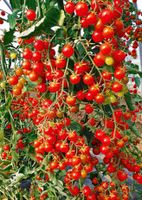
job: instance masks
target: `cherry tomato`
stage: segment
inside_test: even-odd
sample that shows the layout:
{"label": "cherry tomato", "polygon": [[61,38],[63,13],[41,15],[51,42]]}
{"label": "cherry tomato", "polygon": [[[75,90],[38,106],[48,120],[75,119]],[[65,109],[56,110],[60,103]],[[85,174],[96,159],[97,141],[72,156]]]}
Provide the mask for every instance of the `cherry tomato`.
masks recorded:
{"label": "cherry tomato", "polygon": [[34,10],[30,9],[26,11],[26,18],[30,21],[34,21],[36,18],[36,14]]}
{"label": "cherry tomato", "polygon": [[75,7],[75,11],[77,15],[78,16],[83,17],[87,15],[88,13],[88,7],[87,3],[83,2],[78,2]]}
{"label": "cherry tomato", "polygon": [[62,48],[62,52],[65,57],[69,58],[74,54],[74,50],[72,46],[73,45],[68,44],[64,45],[64,47]]}

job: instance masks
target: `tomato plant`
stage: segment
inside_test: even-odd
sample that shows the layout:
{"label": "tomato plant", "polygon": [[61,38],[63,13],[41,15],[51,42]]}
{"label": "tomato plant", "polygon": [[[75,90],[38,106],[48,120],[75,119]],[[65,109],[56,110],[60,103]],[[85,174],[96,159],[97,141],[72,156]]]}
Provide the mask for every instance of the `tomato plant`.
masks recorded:
{"label": "tomato plant", "polygon": [[[139,133],[138,120],[142,110],[142,98],[139,92],[140,79],[142,74],[138,67],[131,60],[137,57],[137,49],[141,40],[142,22],[140,18],[141,12],[137,10],[132,2],[127,0],[102,1],[98,0],[78,0],[64,1],[60,0],[48,1],[41,0],[21,1],[10,1],[11,15],[1,9],[0,24],[1,28],[6,19],[9,24],[9,31],[5,32],[0,42],[0,151],[0,200],[9,199],[52,200],[70,200],[127,200],[136,195],[137,199],[141,199],[142,194],[140,190],[142,182],[142,153],[139,147],[141,140],[141,133]],[[139,192],[135,195],[134,189]]]}

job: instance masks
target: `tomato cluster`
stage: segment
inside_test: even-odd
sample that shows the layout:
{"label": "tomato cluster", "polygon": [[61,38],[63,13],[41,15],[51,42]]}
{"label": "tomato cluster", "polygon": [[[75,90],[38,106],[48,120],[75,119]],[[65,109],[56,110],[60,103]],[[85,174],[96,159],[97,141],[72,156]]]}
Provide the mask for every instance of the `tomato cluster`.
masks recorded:
{"label": "tomato cluster", "polygon": [[[131,5],[128,0],[100,1],[102,0],[80,1],[73,0],[65,2],[64,7],[67,21],[65,21],[68,31],[66,30],[66,40],[59,42],[57,49],[56,32],[54,36],[44,34],[26,39],[18,38],[20,53],[20,62],[5,79],[6,86],[1,83],[2,93],[6,87],[10,88],[11,103],[10,108],[13,116],[10,122],[7,119],[5,128],[7,132],[12,132],[15,127],[17,136],[15,144],[3,145],[1,156],[3,162],[15,159],[12,153],[13,149],[21,158],[29,153],[30,157],[40,171],[40,175],[34,174],[31,185],[31,199],[35,199],[34,189],[39,193],[38,198],[42,200],[51,198],[47,187],[53,181],[53,177],[58,178],[61,173],[61,181],[69,198],[75,198],[89,200],[128,200],[130,190],[127,183],[128,178],[133,178],[138,184],[142,184],[142,169],[141,160],[135,154],[135,146],[140,142],[132,132],[136,130],[135,123],[137,118],[137,114],[142,108],[138,103],[137,108],[131,108],[131,93],[137,94],[137,87],[135,83],[132,91],[127,84],[129,81],[126,59],[128,54],[135,58],[139,40],[141,28],[134,28],[125,24],[124,19],[127,19],[125,15],[130,16],[129,10]],[[27,10],[25,14],[26,21],[35,21],[37,17],[35,10]],[[69,21],[75,22],[77,29],[74,36],[69,36],[73,25]],[[128,46],[129,39],[132,35],[134,29],[134,41]],[[9,56],[11,60],[16,60],[18,56],[13,53]],[[0,71],[0,81],[4,79],[4,74]],[[140,25],[141,21],[135,18],[135,23]],[[91,184],[85,183],[88,178]],[[40,181],[46,183],[37,185]],[[80,44],[81,48],[77,49]],[[84,55],[80,55],[83,51]],[[14,121],[16,125],[12,125]]]}

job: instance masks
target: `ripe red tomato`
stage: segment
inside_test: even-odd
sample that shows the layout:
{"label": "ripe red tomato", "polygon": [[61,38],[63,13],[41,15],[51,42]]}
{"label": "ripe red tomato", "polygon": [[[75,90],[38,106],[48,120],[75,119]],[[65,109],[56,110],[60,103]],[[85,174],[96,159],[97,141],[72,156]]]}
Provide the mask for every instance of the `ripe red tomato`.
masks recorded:
{"label": "ripe red tomato", "polygon": [[96,1],[97,0],[91,0],[91,6],[92,10],[97,10],[98,9],[98,5]]}
{"label": "ripe red tomato", "polygon": [[79,180],[81,176],[81,173],[78,171],[73,171],[71,175],[72,179],[77,180]]}
{"label": "ripe red tomato", "polygon": [[94,77],[90,74],[86,73],[88,74],[86,74],[83,76],[83,80],[84,84],[88,85],[92,85],[94,82]]}
{"label": "ripe red tomato", "polygon": [[116,168],[113,164],[109,164],[107,168],[107,170],[109,173],[113,173],[116,172]]}
{"label": "ripe red tomato", "polygon": [[104,103],[105,99],[103,94],[99,93],[95,96],[94,101],[95,99],[96,103],[100,104]]}
{"label": "ripe red tomato", "polygon": [[88,114],[92,113],[94,109],[93,109],[92,105],[88,104],[86,104],[85,107],[85,112]]}
{"label": "ripe red tomato", "polygon": [[75,74],[72,74],[70,77],[70,82],[75,85],[76,84],[78,84],[81,80],[80,76]]}
{"label": "ripe red tomato", "polygon": [[94,31],[92,35],[92,38],[94,42],[98,43],[103,41],[103,36],[101,31]]}
{"label": "ripe red tomato", "polygon": [[115,5],[114,8],[113,12],[113,16],[116,20],[116,18],[120,18],[121,17],[123,12],[123,8],[121,8],[120,3],[119,5]]}
{"label": "ripe red tomato", "polygon": [[36,51],[37,52],[33,52],[32,59],[34,62],[39,62],[41,60],[42,56],[40,52]]}
{"label": "ripe red tomato", "polygon": [[104,145],[103,144],[100,148],[100,151],[101,153],[106,155],[110,150],[108,146]]}
{"label": "ripe red tomato", "polygon": [[95,194],[96,193],[91,193],[93,194],[88,195],[86,200],[97,200],[97,198]]}
{"label": "ripe red tomato", "polygon": [[35,81],[37,81],[39,76],[38,75],[35,71],[32,71],[29,75],[29,79],[34,82]]}
{"label": "ripe red tomato", "polygon": [[22,64],[22,68],[28,70],[32,69],[31,68],[31,62],[28,60],[24,60]]}
{"label": "ripe red tomato", "polygon": [[79,186],[74,185],[76,186],[71,186],[69,189],[70,193],[74,196],[77,196],[80,192],[79,188],[77,187]]}
{"label": "ripe red tomato", "polygon": [[102,140],[101,141],[103,145],[108,146],[110,145],[111,141],[109,136],[104,136]]}
{"label": "ripe red tomato", "polygon": [[23,52],[23,58],[26,59],[30,59],[28,60],[32,59],[32,53],[31,49],[27,48],[25,48]]}
{"label": "ripe red tomato", "polygon": [[10,85],[16,85],[18,82],[18,77],[17,76],[13,76],[9,78],[8,81]]}
{"label": "ripe red tomato", "polygon": [[83,187],[82,191],[85,197],[86,195],[86,197],[91,194],[91,188],[90,187],[86,185],[86,186]]}
{"label": "ripe red tomato", "polygon": [[37,90],[41,93],[42,93],[46,92],[47,88],[46,84],[44,83],[39,84],[37,86]]}
{"label": "ripe red tomato", "polygon": [[118,50],[116,50],[113,52],[113,56],[116,62],[122,62],[125,58],[127,54],[123,51],[121,50],[116,49]]}
{"label": "ripe red tomato", "polygon": [[48,88],[49,91],[54,93],[55,92],[59,91],[61,87],[61,84],[59,82],[55,81],[51,82],[50,81]]}
{"label": "ripe red tomato", "polygon": [[115,22],[115,27],[116,31],[120,31],[119,32],[124,30],[124,24],[122,20],[120,19],[116,19]]}
{"label": "ripe red tomato", "polygon": [[55,60],[55,66],[58,68],[64,68],[66,65],[66,60],[62,58],[59,58]]}
{"label": "ripe red tomato", "polygon": [[98,20],[95,26],[95,30],[101,32],[102,32],[104,28],[104,24],[101,19],[98,19]]}
{"label": "ripe red tomato", "polygon": [[75,73],[79,74],[83,74],[85,72],[89,71],[90,68],[87,62],[80,62],[82,63],[78,62],[80,63],[75,63],[74,68]]}
{"label": "ripe red tomato", "polygon": [[76,95],[77,99],[82,100],[86,99],[85,98],[85,93],[81,90],[79,90]]}
{"label": "ripe red tomato", "polygon": [[87,3],[83,2],[78,2],[75,7],[75,11],[77,15],[78,16],[83,17],[87,15],[88,13],[88,7]]}
{"label": "ripe red tomato", "polygon": [[81,27],[84,28],[88,28],[89,25],[87,21],[86,17],[85,17],[81,19],[80,24],[81,22]]}
{"label": "ripe red tomato", "polygon": [[64,5],[66,6],[64,7],[66,12],[69,14],[72,14],[73,13],[75,8],[75,4],[72,2],[68,2]]}
{"label": "ripe red tomato", "polygon": [[117,173],[117,176],[120,181],[125,181],[128,177],[127,173],[121,170],[120,169]]}
{"label": "ripe red tomato", "polygon": [[92,84],[89,88],[89,92],[94,96],[96,96],[100,91],[99,86],[95,84]]}
{"label": "ripe red tomato", "polygon": [[105,57],[102,53],[98,53],[98,55],[97,53],[93,59],[94,60],[94,64],[98,67],[102,67],[105,63]]}
{"label": "ripe red tomato", "polygon": [[70,58],[74,53],[74,48],[71,46],[73,45],[67,44],[63,46],[62,51],[63,55],[68,58]]}
{"label": "ripe red tomato", "polygon": [[92,12],[91,12],[87,15],[86,20],[88,25],[92,25],[96,24],[97,20],[97,19],[96,15]]}
{"label": "ripe red tomato", "polygon": [[105,71],[102,72],[102,76],[104,80],[108,81],[112,79],[112,76],[110,72],[105,70]]}
{"label": "ripe red tomato", "polygon": [[105,55],[109,55],[111,53],[112,49],[111,45],[107,42],[106,42],[102,44],[101,44],[100,48],[100,52]]}
{"label": "ripe red tomato", "polygon": [[66,103],[70,106],[74,106],[76,102],[76,98],[72,96],[67,96],[66,99]]}
{"label": "ripe red tomato", "polygon": [[113,19],[113,14],[112,10],[108,9],[103,9],[100,15],[100,18],[104,24],[110,23]]}
{"label": "ripe red tomato", "polygon": [[92,93],[88,91],[85,95],[85,97],[88,101],[92,101],[94,98],[93,94]]}
{"label": "ripe red tomato", "polygon": [[2,159],[6,159],[7,155],[7,153],[6,152],[2,152],[1,155]]}
{"label": "ripe red tomato", "polygon": [[36,18],[36,14],[34,10],[30,9],[26,11],[26,18],[30,21],[34,21]]}
{"label": "ripe red tomato", "polygon": [[5,145],[3,148],[4,151],[9,151],[10,150],[10,146],[9,145]]}
{"label": "ripe red tomato", "polygon": [[73,166],[78,165],[81,163],[81,159],[77,156],[73,156],[75,157],[72,157],[71,162]]}
{"label": "ripe red tomato", "polygon": [[34,71],[35,72],[39,75],[42,75],[44,71],[44,64],[41,62],[37,62],[39,63],[34,63],[34,65],[32,67]]}
{"label": "ripe red tomato", "polygon": [[122,90],[123,86],[122,84],[116,81],[112,84],[112,88],[111,86],[113,92],[118,92]]}
{"label": "ripe red tomato", "polygon": [[63,77],[64,76],[64,72],[61,70],[58,69],[54,71],[54,76],[53,74],[54,79],[59,79]]}
{"label": "ripe red tomato", "polygon": [[44,50],[44,41],[40,40],[35,40],[34,43],[34,47],[37,51],[41,51]]}
{"label": "ripe red tomato", "polygon": [[105,40],[106,38],[107,40],[113,38],[114,36],[114,29],[112,27],[108,26],[106,26],[103,30],[102,34]]}
{"label": "ripe red tomato", "polygon": [[126,73],[124,68],[120,67],[119,67],[115,69],[114,73],[114,77],[118,79],[119,80],[121,80],[125,77]]}

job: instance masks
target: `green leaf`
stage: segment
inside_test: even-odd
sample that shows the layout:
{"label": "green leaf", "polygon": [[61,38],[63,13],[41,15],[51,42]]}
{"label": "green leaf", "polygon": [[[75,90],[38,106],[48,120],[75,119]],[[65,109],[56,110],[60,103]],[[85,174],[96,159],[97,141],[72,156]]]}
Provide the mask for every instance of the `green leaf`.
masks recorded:
{"label": "green leaf", "polygon": [[130,66],[127,66],[127,70],[129,74],[138,74],[142,79],[142,72]]}
{"label": "green leaf", "polygon": [[57,2],[59,6],[60,9],[63,9],[64,7],[63,0],[57,0]]}
{"label": "green leaf", "polygon": [[133,124],[130,120],[128,123],[131,131],[138,137],[141,138],[141,135],[134,122]]}
{"label": "green leaf", "polygon": [[135,102],[140,103],[138,102],[142,102],[142,97],[140,95],[136,94],[133,98]]}
{"label": "green leaf", "polygon": [[86,54],[85,50],[82,44],[79,42],[78,44],[77,42],[76,48],[78,52],[80,55],[80,56],[84,57]]}
{"label": "green leaf", "polygon": [[34,0],[27,0],[26,3],[27,7],[30,9],[36,10],[36,1]]}
{"label": "green leaf", "polygon": [[15,28],[17,15],[20,10],[18,9],[17,9],[13,11],[13,13],[8,15],[8,21],[11,29],[14,29]]}
{"label": "green leaf", "polygon": [[127,105],[130,111],[131,109],[131,111],[135,110],[135,108],[132,101],[131,94],[129,92],[125,94],[124,97]]}
{"label": "green leaf", "polygon": [[18,152],[17,154],[15,150],[13,150],[11,154],[12,156],[12,160],[13,162],[17,162],[19,157]]}
{"label": "green leaf", "polygon": [[9,14],[11,15],[8,15],[8,21],[11,29],[14,29],[16,24],[16,19],[14,15],[13,14]]}
{"label": "green leaf", "polygon": [[137,86],[138,88],[140,86],[141,82],[140,78],[138,76],[134,78],[135,82],[135,83]]}
{"label": "green leaf", "polygon": [[74,130],[78,132],[80,132],[82,128],[80,124],[75,121],[72,121],[71,126],[70,124],[69,129]]}
{"label": "green leaf", "polygon": [[10,0],[10,4],[11,4],[13,11],[15,9],[19,9],[21,6],[21,0]]}
{"label": "green leaf", "polygon": [[4,45],[8,45],[9,44],[13,41],[14,37],[14,32],[16,31],[13,30],[11,30],[4,33]]}
{"label": "green leaf", "polygon": [[56,4],[57,2],[59,7],[61,9],[65,8],[64,7],[63,0],[46,0],[46,5],[48,6],[52,6]]}
{"label": "green leaf", "polygon": [[45,16],[39,21],[34,24],[29,28],[23,32],[21,33],[20,33],[19,37],[23,38],[26,37],[30,37],[34,35],[38,35],[42,33],[50,33],[52,32],[51,28],[56,25],[58,25],[58,21],[60,17],[60,10],[54,7],[51,7],[47,12]]}
{"label": "green leaf", "polygon": [[65,30],[63,28],[59,28],[58,30],[57,28],[55,35],[56,33],[56,37],[54,38],[54,42],[55,44],[64,43],[64,42],[66,35]]}

